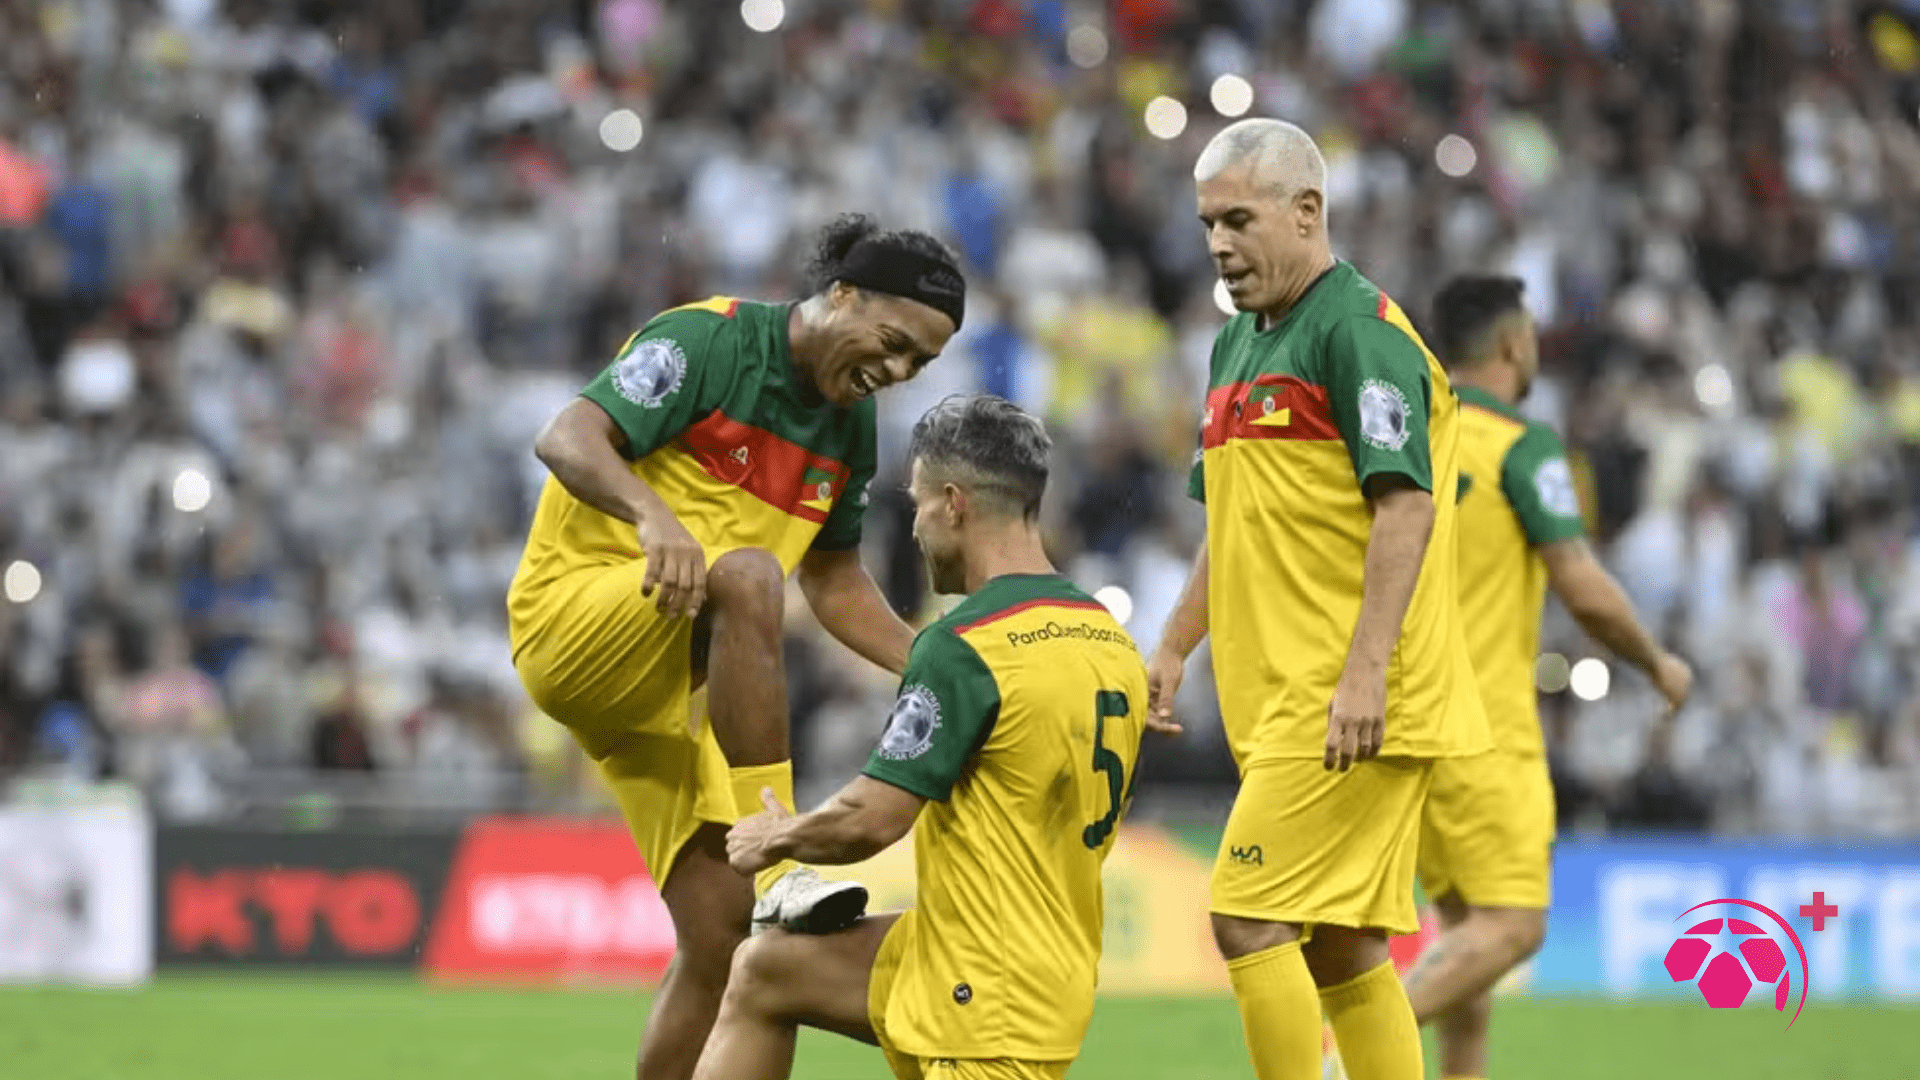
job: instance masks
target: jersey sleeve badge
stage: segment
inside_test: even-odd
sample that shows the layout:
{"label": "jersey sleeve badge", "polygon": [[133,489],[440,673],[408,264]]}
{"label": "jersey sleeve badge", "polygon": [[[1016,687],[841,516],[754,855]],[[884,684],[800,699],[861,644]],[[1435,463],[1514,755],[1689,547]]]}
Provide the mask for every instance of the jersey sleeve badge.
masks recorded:
{"label": "jersey sleeve badge", "polygon": [[1408,401],[1398,387],[1378,379],[1368,379],[1362,385],[1359,392],[1358,409],[1362,437],[1370,445],[1385,451],[1400,451],[1409,437],[1408,424]]}
{"label": "jersey sleeve badge", "polygon": [[620,396],[642,408],[657,408],[682,385],[686,370],[686,357],[678,343],[666,338],[654,338],[635,342],[615,364],[612,381]]}
{"label": "jersey sleeve badge", "polygon": [[1549,512],[1562,517],[1576,518],[1580,516],[1579,500],[1569,465],[1564,457],[1553,457],[1541,463],[1534,473],[1533,482],[1542,506]]}
{"label": "jersey sleeve badge", "polygon": [[888,760],[903,761],[920,757],[932,746],[935,733],[940,726],[940,705],[934,694],[924,686],[912,685],[907,687],[897,699],[878,749],[879,756]]}

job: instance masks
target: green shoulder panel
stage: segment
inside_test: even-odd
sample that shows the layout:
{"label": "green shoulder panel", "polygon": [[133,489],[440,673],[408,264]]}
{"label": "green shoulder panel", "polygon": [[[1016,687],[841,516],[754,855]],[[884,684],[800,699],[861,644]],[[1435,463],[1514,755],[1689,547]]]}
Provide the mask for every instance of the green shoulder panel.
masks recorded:
{"label": "green shoulder panel", "polygon": [[635,460],[661,448],[729,398],[741,366],[742,351],[736,330],[737,324],[728,316],[707,308],[684,308],[666,312],[656,317],[625,343],[614,359],[581,393],[605,410],[627,438],[625,457]]}
{"label": "green shoulder panel", "polygon": [[920,633],[914,642],[898,695],[881,740],[863,770],[864,774],[930,800],[947,800],[974,752],[985,742],[999,713],[1000,699],[997,681],[976,651],[943,619]]}
{"label": "green shoulder panel", "polygon": [[1418,344],[1395,325],[1369,314],[1350,314],[1336,320],[1325,332],[1319,357],[1318,383],[1325,387],[1334,421],[1349,452],[1357,480],[1362,486],[1376,474],[1401,474],[1426,491],[1434,490],[1428,430],[1432,389],[1426,356]]}
{"label": "green shoulder panel", "polygon": [[1501,482],[1504,495],[1518,517],[1528,541],[1536,546],[1584,536],[1584,525],[1577,491],[1562,442],[1552,429],[1540,423],[1529,423],[1526,430],[1508,449],[1502,464]]}

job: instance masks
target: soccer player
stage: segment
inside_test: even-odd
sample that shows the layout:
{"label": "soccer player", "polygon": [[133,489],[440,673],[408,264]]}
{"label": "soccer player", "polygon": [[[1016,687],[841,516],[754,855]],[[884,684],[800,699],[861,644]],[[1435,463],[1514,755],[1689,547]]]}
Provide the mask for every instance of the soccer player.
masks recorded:
{"label": "soccer player", "polygon": [[638,1071],[641,1080],[690,1076],[722,996],[731,955],[753,922],[823,932],[849,925],[865,911],[865,888],[778,864],[750,883],[726,864],[725,827],[757,808],[763,787],[793,805],[781,634],[785,577],[797,569],[802,592],[828,632],[869,661],[902,671],[914,634],[891,610],[857,557],[868,484],[876,468],[875,392],[911,378],[938,354],[962,322],[965,285],[950,251],[925,233],[882,231],[866,217],[846,216],[824,229],[812,271],[815,292],[801,302],[777,305],[719,297],[659,314],[631,338],[610,365],[541,433],[534,451],[551,470],[507,602],[515,665],[534,703],[568,727],[608,781],[673,920],[679,947],[652,1006]]}
{"label": "soccer player", "polygon": [[1432,328],[1463,405],[1460,425],[1459,564],[1460,602],[1479,692],[1489,718],[1495,748],[1486,754],[1437,762],[1424,813],[1419,859],[1421,882],[1439,909],[1446,932],[1424,952],[1405,983],[1419,1021],[1437,1020],[1443,1078],[1484,1077],[1492,984],[1539,947],[1544,933],[1555,825],[1554,804],[1538,717],[1534,675],[1545,590],[1550,586],[1588,633],[1645,672],[1675,710],[1686,700],[1693,679],[1687,664],[1661,648],[1636,619],[1629,601],[1586,544],[1578,500],[1560,441],[1549,427],[1523,419],[1515,410],[1537,373],[1537,342],[1520,281],[1510,277],[1466,276],[1447,283],[1434,302]]}
{"label": "soccer player", "polygon": [[746,874],[785,859],[835,865],[863,860],[915,830],[917,902],[908,912],[870,917],[833,936],[762,933],[739,949],[721,1012],[695,1075],[706,1080],[762,1080],[790,1075],[797,1025],[806,1024],[879,1045],[902,1080],[1039,1080],[1062,1077],[1076,1056],[1092,1012],[1103,920],[1101,869],[1128,801],[1146,713],[1146,670],[1134,643],[1103,608],[1053,570],[1036,521],[1048,471],[1049,441],[1039,421],[999,398],[951,397],[918,422],[911,443],[914,531],[938,592],[969,596],[918,636],[885,732],[864,771],[820,809],[797,818],[769,797],[765,813],[738,823],[727,838],[733,865]]}
{"label": "soccer player", "polygon": [[1388,952],[1388,935],[1417,930],[1413,891],[1420,814],[1436,759],[1482,751],[1489,743],[1459,620],[1454,545],[1458,404],[1446,376],[1396,304],[1329,249],[1323,159],[1309,135],[1289,123],[1259,118],[1229,125],[1208,144],[1195,165],[1198,210],[1221,278],[1239,311],[1215,338],[1199,455],[1189,489],[1206,507],[1208,536],[1149,668],[1156,717],[1169,715],[1187,656],[1210,631],[1221,710],[1242,782],[1214,865],[1210,907],[1216,940],[1226,959],[1256,1074],[1262,1080],[1305,1080],[1319,1076],[1323,1008],[1355,1080],[1418,1080],[1423,1064],[1417,1025]]}

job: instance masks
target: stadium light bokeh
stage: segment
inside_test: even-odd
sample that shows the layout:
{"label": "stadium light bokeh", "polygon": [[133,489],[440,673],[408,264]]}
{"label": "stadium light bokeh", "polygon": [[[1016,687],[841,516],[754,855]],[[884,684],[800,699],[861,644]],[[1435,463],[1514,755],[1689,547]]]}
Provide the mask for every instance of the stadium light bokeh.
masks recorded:
{"label": "stadium light bokeh", "polygon": [[1439,141],[1435,149],[1435,162],[1440,171],[1449,177],[1460,178],[1469,175],[1477,165],[1477,151],[1470,141],[1457,134],[1448,134]]}
{"label": "stadium light bokeh", "polygon": [[632,109],[621,108],[609,112],[602,120],[599,126],[599,136],[603,144],[609,149],[619,153],[625,153],[637,148],[643,139],[644,127],[642,120]]}
{"label": "stadium light bokeh", "polygon": [[1116,622],[1124,626],[1130,619],[1133,612],[1134,602],[1129,592],[1123,587],[1116,584],[1109,584],[1095,591],[1092,597],[1107,609]]}
{"label": "stadium light bokeh", "polygon": [[42,575],[34,564],[25,560],[14,560],[6,569],[2,586],[8,600],[17,604],[26,604],[38,596],[42,586]]}
{"label": "stadium light bokeh", "polygon": [[1221,75],[1213,83],[1210,89],[1210,101],[1216,112],[1225,117],[1236,118],[1246,113],[1253,105],[1254,93],[1252,85],[1240,75],[1230,73]]}
{"label": "stadium light bokeh", "polygon": [[1556,694],[1565,691],[1568,687],[1570,679],[1570,666],[1566,657],[1559,653],[1551,652],[1540,655],[1536,662],[1536,687],[1541,693]]}
{"label": "stadium light bokeh", "polygon": [[1163,140],[1171,140],[1180,136],[1186,128],[1188,120],[1186,107],[1178,99],[1162,95],[1154,98],[1146,105],[1143,116],[1144,124],[1150,135]]}
{"label": "stadium light bokeh", "polygon": [[1609,692],[1611,678],[1609,666],[1598,658],[1589,657],[1582,659],[1573,665],[1569,677],[1569,686],[1574,695],[1583,701],[1594,702],[1605,698]]}
{"label": "stadium light bokeh", "polygon": [[1106,35],[1096,26],[1082,24],[1069,31],[1066,41],[1066,49],[1069,60],[1079,68],[1090,69],[1098,66],[1108,57],[1109,45]]}
{"label": "stadium light bokeh", "polygon": [[786,12],[783,0],[743,0],[740,11],[743,22],[751,29],[757,32],[766,33],[778,29],[784,20]]}
{"label": "stadium light bokeh", "polygon": [[188,468],[182,470],[175,478],[172,488],[172,497],[175,507],[183,512],[194,513],[204,510],[210,504],[212,492],[210,479],[198,469]]}

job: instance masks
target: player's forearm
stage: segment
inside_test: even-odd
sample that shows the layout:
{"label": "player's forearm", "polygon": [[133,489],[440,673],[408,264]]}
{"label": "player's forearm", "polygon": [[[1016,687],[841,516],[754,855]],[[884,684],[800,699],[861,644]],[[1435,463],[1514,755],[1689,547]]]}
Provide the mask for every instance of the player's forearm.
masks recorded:
{"label": "player's forearm", "polygon": [[855,653],[896,675],[904,672],[915,631],[895,613],[854,552],[812,552],[802,564],[798,581],[813,613],[833,637]]}
{"label": "player's forearm", "polygon": [[1184,659],[1191,655],[1208,633],[1209,623],[1208,589],[1209,563],[1208,544],[1203,540],[1195,557],[1192,569],[1178,601],[1163,630],[1158,648]]}
{"label": "player's forearm", "polygon": [[1362,602],[1346,663],[1349,669],[1383,675],[1390,660],[1417,583],[1435,519],[1435,508],[1430,494],[1414,487],[1391,492],[1377,499],[1365,557]]}
{"label": "player's forearm", "polygon": [[575,407],[570,407],[545,428],[534,445],[535,455],[570,494],[598,511],[637,526],[650,517],[670,512],[661,498],[633,472],[626,460],[609,438],[606,430],[584,420]]}
{"label": "player's forearm", "polygon": [[862,861],[876,854],[898,839],[898,834],[889,836],[876,820],[874,812],[855,795],[844,790],[818,810],[796,817],[770,846],[771,853],[778,859],[792,859],[804,863],[820,865],[844,865]]}
{"label": "player's forearm", "polygon": [[1590,636],[1648,675],[1652,675],[1662,653],[1661,646],[1641,624],[1625,592],[1599,562],[1589,556],[1572,564],[1553,583],[1555,591],[1576,621]]}

